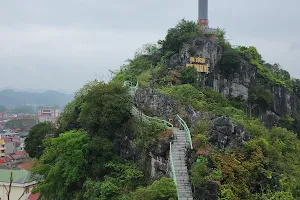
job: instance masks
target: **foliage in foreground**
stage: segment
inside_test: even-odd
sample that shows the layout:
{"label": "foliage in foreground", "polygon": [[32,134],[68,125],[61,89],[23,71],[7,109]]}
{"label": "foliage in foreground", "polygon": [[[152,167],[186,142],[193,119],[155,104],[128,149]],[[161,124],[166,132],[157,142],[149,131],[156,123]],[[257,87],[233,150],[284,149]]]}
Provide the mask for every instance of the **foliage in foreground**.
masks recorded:
{"label": "foliage in foreground", "polygon": [[[42,176],[34,192],[39,192],[44,199],[59,199],[70,200],[77,199],[104,200],[117,199],[124,200],[131,195],[138,195],[140,192],[134,193],[137,187],[144,186],[149,183],[148,173],[145,167],[146,156],[148,156],[150,147],[158,141],[164,129],[162,124],[154,123],[145,123],[132,117],[130,113],[131,105],[131,100],[126,89],[115,83],[104,84],[100,82],[95,81],[89,83],[76,93],[76,97],[67,107],[59,122],[59,128],[60,134],[53,138],[44,137],[50,130],[50,124],[41,124],[33,129],[27,142],[32,142],[32,144],[39,144],[36,149],[29,145],[28,146],[35,153],[37,151],[41,153],[33,172]],[[161,187],[161,200],[171,195],[173,185],[166,186],[167,191]],[[121,152],[132,150],[129,147],[133,146],[137,149],[128,155]],[[157,191],[150,193],[156,198]],[[163,179],[161,184],[168,184]],[[152,191],[148,189],[145,191]]]}

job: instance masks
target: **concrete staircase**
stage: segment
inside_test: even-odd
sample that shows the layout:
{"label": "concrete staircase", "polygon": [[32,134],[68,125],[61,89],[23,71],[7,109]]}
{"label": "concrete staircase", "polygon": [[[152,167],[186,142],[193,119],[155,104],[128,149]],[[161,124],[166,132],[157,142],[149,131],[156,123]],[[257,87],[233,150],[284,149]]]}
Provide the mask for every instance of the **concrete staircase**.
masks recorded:
{"label": "concrete staircase", "polygon": [[[175,173],[175,177],[172,179],[176,180],[177,190],[179,200],[193,200],[192,190],[190,185],[189,180],[188,170],[186,164],[186,152],[188,147],[192,148],[191,144],[188,143],[192,141],[191,140],[189,130],[186,132],[177,128],[173,128],[174,134],[174,139],[170,147],[170,151],[172,147],[171,155],[169,155],[173,158],[169,160],[172,160]],[[147,121],[153,120],[157,120],[163,122],[164,122],[165,126],[169,123],[165,120],[161,120],[151,117],[145,115],[134,106],[133,105],[131,113],[135,116]],[[138,88],[138,83],[135,84],[129,81],[125,81],[124,86],[130,86],[129,94],[133,97],[136,92]],[[184,121],[178,116],[182,122],[186,125]],[[189,139],[188,139],[187,135],[189,135]]]}
{"label": "concrete staircase", "polygon": [[176,176],[176,180],[178,191],[178,195],[180,200],[193,200],[193,197],[191,187],[189,182],[189,178],[188,171],[186,164],[186,152],[187,148],[189,145],[186,135],[185,131],[177,128],[173,128],[174,134],[174,138],[172,146],[172,158],[174,166],[174,168]]}

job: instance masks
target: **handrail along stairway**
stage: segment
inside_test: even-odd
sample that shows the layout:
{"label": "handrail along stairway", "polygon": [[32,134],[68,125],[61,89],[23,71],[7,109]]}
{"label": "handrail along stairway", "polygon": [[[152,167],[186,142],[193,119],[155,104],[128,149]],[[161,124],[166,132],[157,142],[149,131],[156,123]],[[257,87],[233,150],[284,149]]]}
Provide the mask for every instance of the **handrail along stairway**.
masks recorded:
{"label": "handrail along stairway", "polygon": [[[175,156],[178,160],[178,156],[174,150],[173,146],[175,147],[172,141],[171,140],[170,145],[170,149],[169,158],[172,175],[173,180],[176,186],[178,200],[191,200],[193,199],[190,186],[187,186],[187,184],[186,180],[182,180],[177,179],[176,170],[175,168],[173,156]],[[135,116],[139,117],[143,120],[147,122],[152,121],[158,121],[163,123],[166,129],[167,128],[171,128],[179,133],[181,133],[179,129],[175,128],[170,122],[155,117],[151,117],[144,114],[134,106],[132,108],[132,114]],[[189,144],[188,148],[193,149],[191,136],[190,131],[185,121],[178,115],[177,114],[177,119],[183,128],[185,133],[186,140]],[[130,81],[125,81],[123,85],[123,87],[129,87],[129,92],[131,96],[134,96],[138,88],[138,82],[134,83]],[[185,165],[183,164],[186,160],[184,159],[182,164],[180,164],[184,167],[181,169],[180,167],[179,171],[182,170],[187,174],[187,169]],[[177,143],[177,148],[181,143],[182,141],[178,140]],[[181,186],[182,187],[188,188],[184,190],[182,190]],[[181,137],[181,135],[178,136]],[[181,178],[183,177],[178,177]],[[185,154],[184,157],[185,158]]]}

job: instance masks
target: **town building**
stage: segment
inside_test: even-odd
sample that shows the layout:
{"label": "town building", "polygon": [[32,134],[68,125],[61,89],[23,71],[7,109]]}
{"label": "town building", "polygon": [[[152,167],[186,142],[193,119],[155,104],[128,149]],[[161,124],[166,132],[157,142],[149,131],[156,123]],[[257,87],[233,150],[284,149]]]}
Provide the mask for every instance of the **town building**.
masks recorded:
{"label": "town building", "polygon": [[6,155],[5,157],[1,157],[0,160],[0,169],[26,169],[26,170],[28,169],[23,167],[25,166],[19,164],[23,164],[31,161],[31,159],[27,153],[22,151],[18,151],[20,152],[16,152]]}
{"label": "town building", "polygon": [[37,113],[38,116],[44,115],[44,116],[46,115],[51,117],[56,118],[60,116],[60,109],[52,107],[42,107],[44,108],[40,108]]}
{"label": "town building", "polygon": [[14,135],[3,134],[3,136],[1,133],[0,138],[0,146],[3,139],[2,146],[3,144],[3,149],[5,153],[5,155],[9,155],[8,154],[20,151],[24,151],[25,145],[25,138],[23,137],[18,136]]}
{"label": "town building", "polygon": [[4,139],[0,139],[0,157],[4,157],[5,155],[5,143]]}
{"label": "town building", "polygon": [[[14,170],[0,169],[0,199],[3,200],[9,200],[7,199],[15,200],[19,200],[17,199],[23,200],[32,199],[33,196],[39,196],[37,195],[32,195],[31,192],[34,187],[35,187],[36,183],[36,181],[30,171],[22,170]],[[10,179],[12,176],[12,181],[11,185],[9,198],[8,198],[6,189],[9,189],[10,185]]]}

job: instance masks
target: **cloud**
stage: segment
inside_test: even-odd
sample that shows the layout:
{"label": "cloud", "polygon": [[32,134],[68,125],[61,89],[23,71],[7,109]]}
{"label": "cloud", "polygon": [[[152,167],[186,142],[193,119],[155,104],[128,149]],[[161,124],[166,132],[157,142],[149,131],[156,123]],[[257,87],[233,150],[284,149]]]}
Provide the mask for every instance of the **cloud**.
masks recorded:
{"label": "cloud", "polygon": [[[78,89],[85,83],[98,75],[99,77],[108,75],[108,69],[119,69],[125,60],[132,57],[136,49],[147,43],[154,43],[158,40],[164,38],[168,28],[174,27],[180,19],[197,20],[197,0],[190,1],[174,0],[155,0],[149,1],[127,0],[104,1],[94,0],[85,1],[81,0],[29,0],[25,2],[17,0],[10,0],[1,3],[0,12],[0,71],[1,87],[7,87],[18,88],[49,89],[72,92]],[[222,1],[216,0],[209,0],[209,18],[211,26],[225,28],[228,37],[233,44],[240,45],[256,46],[266,61],[273,63],[279,63],[296,77],[300,78],[300,74],[296,69],[296,59],[299,53],[297,42],[300,29],[297,25],[300,14],[297,10],[300,4],[297,0],[289,0],[288,2],[269,0],[262,1],[256,0],[247,0],[243,1],[233,0]]]}
{"label": "cloud", "polygon": [[290,48],[290,50],[291,52],[296,51],[300,51],[300,43],[294,42],[296,43],[292,43],[289,48]]}
{"label": "cloud", "polygon": [[[58,89],[68,91],[74,91],[82,86],[82,84],[98,76],[106,76],[109,69],[118,69],[125,60],[133,56],[133,51],[143,44],[147,42],[147,38],[159,38],[159,34],[148,32],[120,32],[83,29],[80,27],[60,27],[38,26],[28,26],[24,29],[0,29],[0,41],[2,48],[0,52],[0,60],[1,72],[0,77],[5,80],[6,85],[16,85],[16,83],[23,87],[30,88],[37,88],[41,86],[45,88]],[[133,40],[127,38],[135,38]]]}

